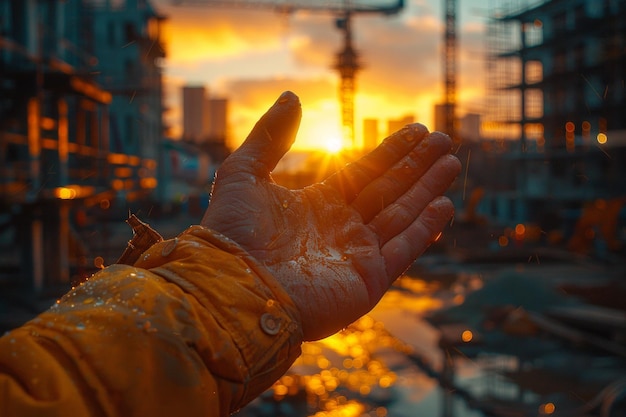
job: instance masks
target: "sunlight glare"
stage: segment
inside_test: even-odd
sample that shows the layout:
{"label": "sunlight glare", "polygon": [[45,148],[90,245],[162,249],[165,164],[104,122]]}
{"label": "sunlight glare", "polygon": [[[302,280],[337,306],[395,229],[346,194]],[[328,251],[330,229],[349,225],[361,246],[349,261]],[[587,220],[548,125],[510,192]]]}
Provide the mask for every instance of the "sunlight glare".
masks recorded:
{"label": "sunlight glare", "polygon": [[327,137],[325,144],[325,150],[329,153],[333,154],[337,153],[343,149],[343,141],[341,137],[333,135],[334,136],[331,136]]}

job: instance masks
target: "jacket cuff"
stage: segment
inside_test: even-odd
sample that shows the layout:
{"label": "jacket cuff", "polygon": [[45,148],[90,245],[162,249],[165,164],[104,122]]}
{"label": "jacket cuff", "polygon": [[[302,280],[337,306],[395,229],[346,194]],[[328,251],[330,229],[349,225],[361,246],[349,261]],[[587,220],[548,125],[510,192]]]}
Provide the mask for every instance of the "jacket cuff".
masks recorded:
{"label": "jacket cuff", "polygon": [[149,270],[181,288],[196,299],[203,308],[201,321],[205,327],[206,338],[196,347],[208,369],[224,385],[220,390],[220,403],[232,412],[243,406],[268,388],[285,373],[301,352],[301,345],[303,338],[298,309],[270,272],[232,240],[216,232],[201,226],[192,226],[176,238],[156,243],[140,256],[134,266]]}

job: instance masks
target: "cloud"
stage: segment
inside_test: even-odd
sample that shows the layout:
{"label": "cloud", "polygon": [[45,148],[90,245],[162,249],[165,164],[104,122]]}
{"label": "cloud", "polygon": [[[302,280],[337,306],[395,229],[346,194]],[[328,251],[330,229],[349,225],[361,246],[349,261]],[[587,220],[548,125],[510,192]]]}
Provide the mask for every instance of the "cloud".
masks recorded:
{"label": "cloud", "polygon": [[163,6],[163,13],[170,17],[165,23],[163,35],[167,46],[168,58],[173,61],[181,63],[188,63],[206,60],[222,60],[247,53],[279,49],[281,45],[281,38],[284,34],[284,27],[279,16],[274,13],[245,10],[234,11],[219,7],[183,7]]}
{"label": "cloud", "polygon": [[302,148],[311,148],[316,146],[317,136],[322,133],[327,135],[335,129],[338,133],[339,123],[339,108],[336,95],[337,91],[335,82],[329,78],[306,79],[288,78],[284,77],[252,80],[234,80],[226,81],[223,88],[227,91],[229,99],[233,104],[233,110],[237,111],[230,114],[232,143],[234,147],[244,139],[259,118],[274,102],[283,91],[290,90],[294,92],[299,96],[303,109],[303,115],[296,146]]}
{"label": "cloud", "polygon": [[[167,72],[178,78],[187,77],[197,82],[203,80],[212,92],[229,97],[232,132],[236,145],[283,90],[292,90],[301,97],[304,113],[302,127],[303,143],[314,142],[314,132],[323,124],[337,126],[341,122],[338,95],[339,74],[333,67],[337,54],[343,46],[342,34],[335,26],[334,17],[326,14],[300,13],[287,17],[268,11],[213,8],[177,9],[170,6],[163,13],[170,16],[169,23]],[[428,125],[432,125],[433,105],[441,101],[443,94],[442,53],[443,23],[436,3],[421,1],[407,1],[407,7],[399,16],[373,16],[357,15],[353,19],[354,46],[360,55],[363,66],[356,79],[356,129],[359,134],[362,117],[377,117],[384,123],[385,119],[396,118],[409,114]],[[484,48],[484,25],[473,21],[458,29],[457,82],[460,115],[467,109],[479,109],[483,98]]]}
{"label": "cloud", "polygon": [[[384,119],[395,118],[408,114],[414,115],[427,124],[431,124],[433,100],[441,94],[441,65],[440,42],[442,30],[442,24],[430,14],[404,14],[400,16],[355,16],[352,21],[353,27],[353,46],[360,55],[362,69],[356,75],[357,102],[356,106],[357,134],[360,129],[361,117],[379,117],[383,123]],[[331,68],[336,58],[336,54],[343,48],[343,40],[340,31],[333,27],[332,19],[308,16],[299,20],[295,30],[298,41],[289,44],[295,61],[303,67],[317,66]],[[337,81],[339,77],[338,71],[330,70]]]}

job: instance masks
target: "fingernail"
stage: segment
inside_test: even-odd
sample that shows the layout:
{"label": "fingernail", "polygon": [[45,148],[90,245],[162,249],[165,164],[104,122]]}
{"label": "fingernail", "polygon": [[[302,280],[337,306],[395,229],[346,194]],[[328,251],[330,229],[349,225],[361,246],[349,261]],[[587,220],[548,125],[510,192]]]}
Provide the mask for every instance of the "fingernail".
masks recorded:
{"label": "fingernail", "polygon": [[279,97],[277,101],[280,105],[281,104],[285,103],[290,100],[290,96],[294,93],[292,93],[289,91],[284,91]]}

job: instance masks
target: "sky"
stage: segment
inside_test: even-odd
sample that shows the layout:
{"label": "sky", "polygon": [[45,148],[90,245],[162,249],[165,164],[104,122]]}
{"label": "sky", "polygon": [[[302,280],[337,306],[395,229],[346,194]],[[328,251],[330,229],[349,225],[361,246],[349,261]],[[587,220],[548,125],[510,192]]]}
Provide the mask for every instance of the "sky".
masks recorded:
{"label": "sky", "polygon": [[[152,0],[155,8],[167,18],[163,31],[166,53],[164,72],[167,112],[166,121],[171,127],[171,136],[181,136],[181,88],[185,85],[204,85],[212,97],[224,97],[229,99],[229,145],[234,148],[242,141],[258,119],[284,90],[291,90],[299,96],[303,107],[303,119],[294,148],[303,150],[323,147],[340,136],[341,128],[340,106],[338,92],[339,74],[331,67],[343,44],[341,32],[336,29],[333,14],[300,11],[287,16],[268,9],[247,9],[210,5],[211,0],[204,0],[204,6],[198,6],[199,1]],[[405,8],[397,15],[390,16],[357,14],[352,20],[354,46],[361,56],[363,69],[357,73],[355,105],[355,134],[359,146],[362,133],[363,118],[378,118],[381,138],[387,135],[387,120],[409,116],[433,129],[433,106],[443,100],[442,58],[443,38],[443,0],[406,0]],[[484,95],[484,25],[487,13],[485,2],[477,0],[458,0],[457,21],[457,89],[458,115],[480,111]]]}

